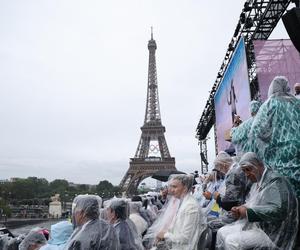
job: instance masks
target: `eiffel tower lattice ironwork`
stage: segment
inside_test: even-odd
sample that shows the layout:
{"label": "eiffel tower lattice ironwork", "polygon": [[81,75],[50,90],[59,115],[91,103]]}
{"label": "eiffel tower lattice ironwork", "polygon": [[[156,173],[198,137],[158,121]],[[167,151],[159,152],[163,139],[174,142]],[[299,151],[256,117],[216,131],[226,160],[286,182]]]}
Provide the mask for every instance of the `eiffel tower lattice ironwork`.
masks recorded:
{"label": "eiffel tower lattice ironwork", "polygon": [[161,121],[158,93],[156,62],[155,54],[157,47],[155,40],[153,38],[153,33],[151,29],[151,39],[148,43],[149,57],[148,80],[147,93],[147,99],[145,116],[144,120],[144,124],[141,128],[142,133],[134,158],[130,159],[129,169],[127,171],[120,184],[120,187],[129,195],[136,193],[138,186],[141,182],[144,179],[151,176],[158,171],[163,170],[176,170],[175,163],[175,158],[171,157],[164,134],[166,130]]}

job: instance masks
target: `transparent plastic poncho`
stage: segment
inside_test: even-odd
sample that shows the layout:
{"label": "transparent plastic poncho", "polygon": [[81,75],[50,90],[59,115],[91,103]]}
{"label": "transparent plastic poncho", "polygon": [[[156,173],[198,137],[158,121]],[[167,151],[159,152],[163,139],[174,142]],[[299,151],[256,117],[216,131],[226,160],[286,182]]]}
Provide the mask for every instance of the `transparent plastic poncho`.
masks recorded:
{"label": "transparent plastic poncho", "polygon": [[[220,194],[216,202],[225,210],[230,210],[232,205],[238,205],[244,203],[246,196],[247,192],[249,191],[248,184],[245,174],[241,170],[237,165],[238,157],[231,157],[224,152],[220,152],[216,158],[214,162],[215,168],[225,174],[224,181],[218,190],[219,194]],[[228,166],[226,168],[221,166]],[[224,170],[227,169],[227,171]]]}
{"label": "transparent plastic poncho", "polygon": [[146,249],[150,249],[154,247],[156,244],[156,238],[157,234],[161,231],[166,231],[173,225],[175,217],[179,207],[180,201],[181,200],[174,198],[176,197],[171,196],[167,203],[163,206],[158,217],[155,221],[150,228],[149,227],[146,234],[143,238],[143,245],[144,245]]}
{"label": "transparent plastic poncho", "polygon": [[[173,197],[168,202],[160,216],[151,228],[149,229],[147,234],[143,239],[154,239],[154,249],[160,249],[162,243],[164,249],[184,250],[195,249],[197,248],[198,241],[201,234],[206,227],[204,216],[199,205],[194,197],[190,193],[194,180],[193,176],[187,175],[174,175],[170,177],[169,185],[175,180],[180,181],[187,191],[179,200]],[[159,241],[155,242],[157,234],[159,233],[164,233],[164,241]],[[149,249],[148,245],[145,249]]]}
{"label": "transparent plastic poncho", "polygon": [[291,95],[288,85],[288,81],[283,77],[276,77],[272,82],[269,88],[269,98],[263,103],[253,121],[249,137],[249,151],[254,152],[268,165],[270,166],[281,174],[289,178],[295,189],[298,197],[300,197],[300,121],[300,100]]}
{"label": "transparent plastic poncho", "polygon": [[[245,175],[242,170],[238,167],[237,163],[233,163],[228,171],[225,176],[224,180],[221,184],[218,190],[219,195],[217,199],[211,201],[214,205],[208,214],[208,225],[211,230],[215,232],[221,227],[227,224],[231,223],[236,220],[231,216],[230,209],[234,206],[240,205],[244,203],[250,188],[250,185],[247,180]],[[213,214],[216,218],[213,218]]]}
{"label": "transparent plastic poncho", "polygon": [[117,215],[118,213],[118,218],[113,224],[113,226],[116,230],[120,245],[120,249],[125,250],[141,250],[143,249],[141,235],[139,234],[135,225],[129,218],[129,212],[130,210],[128,202],[124,199],[112,199],[110,203],[109,204],[107,209],[112,209]]}
{"label": "transparent plastic poncho", "polygon": [[[65,249],[70,250],[72,249],[81,250],[94,249],[92,250],[109,249],[116,250],[120,248],[117,240],[116,242],[117,235],[115,229],[105,221],[99,218],[99,210],[101,198],[99,196],[91,195],[79,195],[74,199],[72,207],[73,217],[73,222],[76,226],[76,227],[70,238],[67,243]],[[80,213],[84,217],[86,222],[82,226],[76,219],[75,213]]]}
{"label": "transparent plastic poncho", "polygon": [[0,249],[3,250],[18,250],[20,244],[25,237],[25,235],[21,235],[15,238],[12,237],[7,234],[0,234]]}
{"label": "transparent plastic poncho", "polygon": [[228,172],[226,173],[223,184],[224,185],[223,189],[220,189],[220,206],[224,208],[222,209],[229,210],[231,205],[231,204],[238,205],[244,203],[247,194],[249,190],[249,185],[246,177],[243,171],[239,168],[237,163],[233,163],[230,168]]}
{"label": "transparent plastic poncho", "polygon": [[292,249],[296,237],[298,226],[297,201],[295,194],[291,185],[286,178],[280,175],[269,168],[261,168],[261,173],[257,163],[260,161],[254,153],[247,153],[242,159],[240,163],[240,167],[250,166],[252,172],[256,177],[256,182],[252,185],[249,196],[246,202],[243,206],[247,208],[247,216],[221,228],[217,234],[217,249],[226,249],[230,250],[235,249],[278,249],[287,250]]}
{"label": "transparent plastic poncho", "polygon": [[238,126],[231,129],[231,141],[234,145],[236,150],[236,153],[239,155],[243,153],[248,152],[249,146],[249,138],[248,138],[251,128],[254,118],[254,117],[258,111],[261,105],[262,104],[258,101],[251,101],[250,104],[250,112],[252,116],[250,118],[243,122]]}
{"label": "transparent plastic poncho", "polygon": [[70,222],[66,221],[62,221],[55,224],[51,225],[50,239],[48,240],[47,244],[40,248],[42,249],[39,250],[62,250],[66,244],[66,243],[72,234],[73,230],[73,226]]}
{"label": "transparent plastic poncho", "polygon": [[[224,178],[220,178],[221,175],[216,171],[212,171],[206,179],[204,183],[204,186],[203,191],[207,191],[210,192],[212,196],[213,196],[215,192],[219,192],[221,194],[225,194],[225,189],[224,176],[221,176]],[[212,197],[210,200],[206,200],[206,199],[203,195],[204,200],[202,204],[203,210],[204,215],[207,216],[217,217],[219,212],[219,208],[216,203],[216,202]]]}
{"label": "transparent plastic poncho", "polygon": [[31,247],[34,246],[38,247],[37,246],[41,247],[41,246],[46,244],[46,239],[44,235],[36,231],[30,231],[26,236],[22,242],[21,242],[19,246],[19,250],[27,250]]}
{"label": "transparent plastic poncho", "polygon": [[142,202],[129,202],[130,212],[129,219],[132,220],[136,227],[137,231],[140,236],[145,232],[148,227],[148,224],[146,220],[142,217],[140,213],[140,209],[142,208]]}

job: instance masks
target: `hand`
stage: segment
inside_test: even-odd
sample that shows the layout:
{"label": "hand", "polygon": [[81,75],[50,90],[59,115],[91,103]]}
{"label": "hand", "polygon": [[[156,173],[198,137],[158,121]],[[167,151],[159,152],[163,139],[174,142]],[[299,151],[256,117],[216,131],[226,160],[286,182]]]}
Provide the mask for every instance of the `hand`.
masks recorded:
{"label": "hand", "polygon": [[240,206],[236,207],[232,207],[231,211],[233,216],[238,219],[239,218],[245,218],[247,213],[245,212],[247,212],[247,208],[244,206]]}
{"label": "hand", "polygon": [[204,193],[203,191],[203,195],[206,199],[210,200],[212,196],[212,195],[209,191],[205,191]]}
{"label": "hand", "polygon": [[218,192],[214,192],[214,199],[217,200],[220,195]]}
{"label": "hand", "polygon": [[239,115],[235,115],[233,125],[235,127],[239,126],[242,122],[242,120],[241,120]]}
{"label": "hand", "polygon": [[161,231],[157,234],[156,239],[157,241],[161,241],[165,239],[164,238],[165,232],[163,231]]}
{"label": "hand", "polygon": [[247,207],[243,206],[238,207],[239,209],[240,218],[245,218],[247,214]]}
{"label": "hand", "polygon": [[240,217],[238,207],[232,207],[231,210],[233,217],[237,219]]}

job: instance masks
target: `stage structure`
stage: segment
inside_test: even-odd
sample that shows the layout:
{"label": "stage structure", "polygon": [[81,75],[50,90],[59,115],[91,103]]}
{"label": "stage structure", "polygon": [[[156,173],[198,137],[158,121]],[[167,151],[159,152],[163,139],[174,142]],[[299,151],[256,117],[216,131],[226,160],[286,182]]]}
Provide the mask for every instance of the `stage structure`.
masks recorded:
{"label": "stage structure", "polygon": [[[246,49],[248,69],[248,74],[250,83],[251,99],[257,99],[258,89],[258,82],[256,74],[256,67],[253,43],[254,40],[267,40],[291,2],[291,0],[247,0],[241,13],[232,38],[229,44],[220,68],[217,74],[217,76],[210,93],[196,130],[196,137],[199,141],[199,143],[206,143],[206,138],[209,132],[215,123],[214,97],[217,89],[223,78],[225,72],[230,62],[238,42],[242,36],[244,37]],[[215,144],[217,139],[215,134]]]}
{"label": "stage structure", "polygon": [[160,110],[158,92],[156,64],[155,52],[157,48],[156,42],[153,38],[153,34],[151,31],[151,39],[148,43],[149,57],[148,78],[147,97],[146,109],[145,113],[144,124],[141,128],[142,133],[134,158],[130,158],[129,168],[122,180],[119,187],[129,195],[136,193],[138,186],[142,180],[153,175],[156,172],[160,170],[176,170],[175,165],[175,158],[171,157],[164,134],[166,130],[162,124]]}
{"label": "stage structure", "polygon": [[201,164],[201,173],[204,174],[208,173],[208,166],[209,164],[207,160],[208,159],[207,154],[207,145],[206,141],[210,138],[206,138],[203,140],[199,141],[200,150]]}
{"label": "stage structure", "polygon": [[292,93],[294,92],[293,87],[295,83],[300,82],[300,54],[297,50],[290,39],[276,39],[274,40],[257,40],[253,42],[254,46],[256,66],[256,72],[258,80],[261,100],[264,101],[267,99],[267,96],[269,85],[273,78],[278,75],[286,76],[289,80]]}

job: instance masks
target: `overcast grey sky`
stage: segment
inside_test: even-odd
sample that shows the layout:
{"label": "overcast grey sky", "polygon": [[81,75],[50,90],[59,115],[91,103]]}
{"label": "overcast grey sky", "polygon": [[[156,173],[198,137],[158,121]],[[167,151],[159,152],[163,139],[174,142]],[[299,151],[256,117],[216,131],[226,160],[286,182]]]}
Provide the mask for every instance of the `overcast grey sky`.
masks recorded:
{"label": "overcast grey sky", "polygon": [[[150,38],[150,27],[154,26],[154,35],[158,48],[156,53],[160,104],[163,125],[168,129],[165,135],[172,156],[176,157],[176,166],[179,170],[190,172],[200,169],[199,149],[195,137],[195,130],[208,96],[208,92],[212,87],[237,23],[244,1],[160,0],[34,0],[0,0],[0,153],[0,179],[31,176],[44,177],[51,181],[57,178],[64,178],[71,182],[96,184],[101,180],[106,179],[117,185],[129,167],[129,158],[133,157],[141,134],[140,128],[143,124],[146,101],[148,58],[147,42]],[[281,22],[272,34],[272,38],[288,38]],[[214,154],[213,140],[209,144],[209,160],[211,161]]]}

